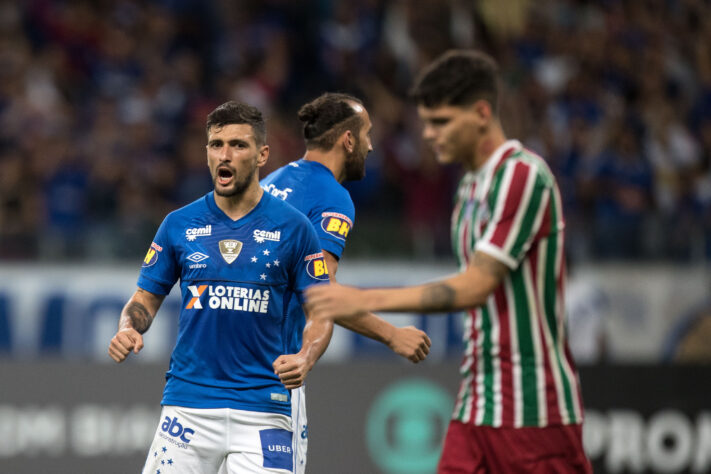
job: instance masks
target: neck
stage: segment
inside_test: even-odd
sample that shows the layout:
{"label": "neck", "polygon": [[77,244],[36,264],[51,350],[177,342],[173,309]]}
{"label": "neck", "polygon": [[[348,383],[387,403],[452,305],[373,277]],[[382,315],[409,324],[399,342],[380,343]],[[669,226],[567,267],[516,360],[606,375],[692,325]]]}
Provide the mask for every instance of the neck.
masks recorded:
{"label": "neck", "polygon": [[247,215],[259,202],[263,193],[263,189],[259,186],[259,182],[255,179],[242,193],[231,196],[221,196],[215,192],[214,195],[216,205],[220,209],[230,218],[235,221]]}
{"label": "neck", "polygon": [[317,149],[313,149],[311,150],[307,150],[303,158],[308,161],[314,161],[323,165],[330,170],[338,182],[343,183],[345,171],[344,158],[334,151],[335,150],[324,151]]}
{"label": "neck", "polygon": [[497,125],[492,127],[486,134],[482,136],[476,145],[470,165],[472,170],[476,170],[482,167],[491,157],[497,148],[498,148],[506,141],[506,137],[501,127]]}

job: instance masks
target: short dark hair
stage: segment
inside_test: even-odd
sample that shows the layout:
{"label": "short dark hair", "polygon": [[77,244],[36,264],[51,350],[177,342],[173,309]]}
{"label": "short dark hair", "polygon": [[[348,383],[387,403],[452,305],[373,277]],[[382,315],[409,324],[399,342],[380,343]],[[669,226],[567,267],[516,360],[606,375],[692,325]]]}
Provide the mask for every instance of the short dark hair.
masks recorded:
{"label": "short dark hair", "polygon": [[484,99],[490,103],[494,114],[498,115],[499,85],[498,80],[499,70],[496,61],[488,55],[480,51],[470,50],[450,50],[439,57],[429,65],[418,75],[410,92],[410,96],[417,104],[432,107],[451,105],[456,106],[463,106],[470,105],[479,100]]}
{"label": "short dark hair", "polygon": [[325,93],[304,105],[298,111],[298,118],[303,124],[303,135],[308,149],[317,149],[330,150],[334,145],[336,141],[346,130],[350,130],[356,134],[360,132],[363,122],[362,118],[358,115],[352,104],[354,103],[362,105],[362,101],[353,96],[342,93]]}
{"label": "short dark hair", "polygon": [[261,112],[257,108],[247,104],[234,101],[227,101],[216,108],[207,116],[206,127],[206,131],[208,135],[212,127],[223,127],[229,124],[245,124],[250,125],[253,129],[257,146],[262,146],[266,144],[266,127],[264,119]]}

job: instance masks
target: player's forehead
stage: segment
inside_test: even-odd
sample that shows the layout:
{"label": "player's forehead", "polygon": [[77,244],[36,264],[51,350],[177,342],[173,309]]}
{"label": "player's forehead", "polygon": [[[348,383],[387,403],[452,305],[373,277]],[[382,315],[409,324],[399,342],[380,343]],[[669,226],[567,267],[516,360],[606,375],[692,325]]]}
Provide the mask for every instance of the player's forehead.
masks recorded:
{"label": "player's forehead", "polygon": [[430,107],[420,104],[417,109],[420,118],[425,121],[440,119],[450,119],[466,112],[466,108],[450,105],[439,105]]}
{"label": "player's forehead", "polygon": [[208,141],[218,140],[227,141],[239,139],[253,143],[256,143],[256,139],[254,131],[251,125],[247,124],[227,124],[223,126],[214,126],[209,129],[208,134]]}

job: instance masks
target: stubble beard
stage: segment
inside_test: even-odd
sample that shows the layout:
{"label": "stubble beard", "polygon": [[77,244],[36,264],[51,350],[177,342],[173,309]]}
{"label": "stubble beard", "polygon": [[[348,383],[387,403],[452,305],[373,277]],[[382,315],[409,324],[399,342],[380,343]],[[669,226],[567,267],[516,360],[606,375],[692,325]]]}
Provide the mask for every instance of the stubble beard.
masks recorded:
{"label": "stubble beard", "polygon": [[213,180],[215,193],[220,196],[230,198],[242,196],[250,185],[258,167],[254,166],[243,180],[237,180],[237,175],[235,172],[235,181],[232,187],[227,189],[219,189],[217,182],[218,177],[216,175]]}

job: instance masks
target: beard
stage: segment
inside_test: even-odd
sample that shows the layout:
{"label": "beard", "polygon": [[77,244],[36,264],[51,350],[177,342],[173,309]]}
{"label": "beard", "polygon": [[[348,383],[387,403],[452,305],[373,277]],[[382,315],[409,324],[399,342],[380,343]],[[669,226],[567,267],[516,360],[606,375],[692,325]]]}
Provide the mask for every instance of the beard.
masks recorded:
{"label": "beard", "polygon": [[365,166],[365,160],[369,150],[367,149],[361,149],[361,143],[358,141],[354,150],[346,156],[345,165],[345,181],[352,181],[364,179],[366,173]]}
{"label": "beard", "polygon": [[225,197],[233,197],[242,195],[250,185],[257,170],[256,162],[255,164],[241,180],[236,172],[233,172],[234,182],[230,188],[219,188],[217,181],[218,177],[217,172],[213,180],[215,193],[220,196]]}

